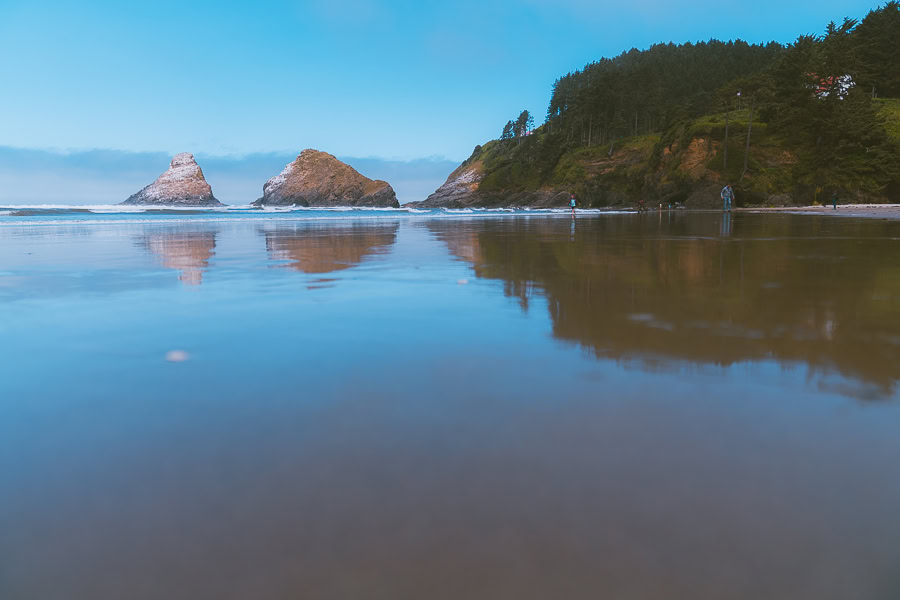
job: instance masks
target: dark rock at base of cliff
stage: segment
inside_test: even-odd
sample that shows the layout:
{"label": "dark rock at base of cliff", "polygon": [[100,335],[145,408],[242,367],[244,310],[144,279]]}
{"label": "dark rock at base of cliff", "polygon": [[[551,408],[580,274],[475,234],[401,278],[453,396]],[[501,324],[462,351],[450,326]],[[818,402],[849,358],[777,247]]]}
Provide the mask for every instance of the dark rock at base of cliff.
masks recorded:
{"label": "dark rock at base of cliff", "polygon": [[563,207],[568,205],[569,194],[564,191],[537,191],[535,192],[493,192],[487,193],[473,192],[457,195],[453,198],[438,201],[428,200],[408,203],[403,206],[418,208],[449,208],[453,209],[466,208],[473,208],[528,207],[535,208]]}
{"label": "dark rock at base of cliff", "polygon": [[793,198],[788,194],[777,194],[769,197],[767,204],[773,207],[786,207],[793,206],[794,204]]}
{"label": "dark rock at base of cliff", "polygon": [[[706,181],[698,183],[691,187],[684,201],[685,208],[692,209],[720,209],[724,206],[720,193],[726,184]],[[789,206],[794,205],[791,196],[787,194],[773,195],[766,195],[755,191],[742,189],[739,185],[733,185],[734,193],[734,206]]]}
{"label": "dark rock at base of cliff", "polygon": [[705,183],[694,187],[687,196],[684,201],[684,207],[691,209],[715,209],[723,207],[723,203],[720,193],[725,184],[709,183]]}

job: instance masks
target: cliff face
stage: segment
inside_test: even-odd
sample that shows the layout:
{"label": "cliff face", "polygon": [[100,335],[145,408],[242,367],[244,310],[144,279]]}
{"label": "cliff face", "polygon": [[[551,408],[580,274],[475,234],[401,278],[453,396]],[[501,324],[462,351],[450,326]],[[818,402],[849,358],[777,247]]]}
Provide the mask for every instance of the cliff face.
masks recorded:
{"label": "cliff face", "polygon": [[348,165],[329,154],[311,149],[305,150],[278,175],[268,180],[263,188],[263,196],[254,202],[254,206],[289,206],[293,205],[313,207],[348,206],[369,207],[399,207],[395,192],[387,182],[367,178]]}
{"label": "cliff face", "polygon": [[[621,189],[622,172],[634,170],[635,163],[646,163],[649,156],[646,151],[623,146],[612,156],[607,156],[607,149],[592,147],[589,155],[578,149],[567,152],[563,148],[558,152],[543,152],[548,140],[537,135],[527,140],[492,141],[480,147],[448,177],[447,181],[425,200],[406,205],[427,208],[508,207],[567,207],[571,193],[576,193],[580,207],[628,204],[630,192]],[[602,192],[597,184],[609,189]]]}
{"label": "cliff face", "polygon": [[[719,192],[727,182],[735,188],[737,206],[787,206],[829,202],[831,192],[826,187],[811,185],[796,175],[797,153],[778,132],[772,131],[757,115],[753,122],[750,149],[744,172],[746,135],[749,128],[749,110],[731,112],[727,126],[725,114],[710,114],[680,123],[664,133],[628,137],[602,146],[577,144],[539,128],[533,135],[520,139],[491,141],[480,147],[448,177],[447,181],[425,200],[413,206],[435,207],[566,206],[569,193],[575,193],[582,207],[633,207],[642,200],[646,207],[678,203],[688,208],[720,208]],[[839,193],[840,202],[898,202],[896,187],[857,184]],[[878,165],[860,162],[858,167],[847,168],[858,178]],[[890,118],[892,105],[885,101],[882,111]],[[892,135],[900,141],[900,127]]]}
{"label": "cliff face", "polygon": [[480,187],[485,174],[484,161],[476,157],[465,162],[450,175],[445,183],[423,201],[406,204],[423,208],[453,208],[515,206],[542,207],[567,206],[569,195],[565,190],[555,189],[519,190],[485,190]]}
{"label": "cliff face", "polygon": [[483,175],[483,162],[476,160],[470,164],[464,163],[450,174],[446,182],[442,185],[424,201],[419,204],[425,208],[442,207],[457,208],[467,206],[478,197],[477,190]]}
{"label": "cliff face", "polygon": [[127,205],[193,206],[224,206],[214,197],[211,188],[191,153],[179,153],[173,158],[167,171],[151,184],[131,196],[120,204]]}

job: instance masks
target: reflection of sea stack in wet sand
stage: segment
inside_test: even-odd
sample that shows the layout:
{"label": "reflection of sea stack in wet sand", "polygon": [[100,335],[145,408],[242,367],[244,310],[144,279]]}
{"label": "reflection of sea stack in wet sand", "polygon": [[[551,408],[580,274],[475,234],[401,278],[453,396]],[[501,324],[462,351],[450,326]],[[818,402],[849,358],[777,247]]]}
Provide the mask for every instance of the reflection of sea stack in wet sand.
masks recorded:
{"label": "reflection of sea stack in wet sand", "polygon": [[291,262],[286,266],[307,273],[327,273],[347,269],[359,264],[365,257],[387,252],[395,242],[398,228],[398,223],[384,224],[354,224],[347,226],[334,225],[328,228],[319,228],[307,226],[286,227],[282,226],[264,230],[267,249],[273,258]]}
{"label": "reflection of sea stack in wet sand", "polygon": [[216,231],[203,231],[201,232],[169,233],[151,233],[145,236],[143,241],[148,249],[155,255],[159,257],[164,267],[180,271],[179,280],[189,285],[201,285],[203,275],[214,252],[216,243]]}
{"label": "reflection of sea stack in wet sand", "polygon": [[210,185],[206,181],[202,172],[191,153],[179,153],[173,158],[167,171],[155,181],[130,197],[120,204],[127,205],[191,206],[224,206],[213,195]]}
{"label": "reflection of sea stack in wet sand", "polygon": [[311,149],[305,150],[278,175],[268,180],[263,188],[263,197],[254,202],[253,206],[290,206],[294,205],[308,207],[353,206],[366,207],[400,207],[395,192],[387,182],[367,178],[348,165],[329,154]]}

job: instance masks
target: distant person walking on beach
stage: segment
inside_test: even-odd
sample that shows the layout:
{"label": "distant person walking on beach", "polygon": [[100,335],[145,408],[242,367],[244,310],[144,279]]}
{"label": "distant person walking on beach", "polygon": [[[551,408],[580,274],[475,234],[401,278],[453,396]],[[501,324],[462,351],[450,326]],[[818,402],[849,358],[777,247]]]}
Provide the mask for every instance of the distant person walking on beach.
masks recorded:
{"label": "distant person walking on beach", "polygon": [[723,209],[726,211],[730,211],[732,207],[732,202],[734,198],[734,194],[733,190],[730,185],[731,184],[727,184],[722,190],[720,195],[723,201]]}
{"label": "distant person walking on beach", "polygon": [[836,210],[836,202],[837,204],[838,195],[837,191],[834,191],[832,195],[833,210]]}
{"label": "distant person walking on beach", "polygon": [[575,215],[575,210],[577,203],[576,197],[574,193],[572,195],[571,193],[569,204],[571,208],[573,218]]}

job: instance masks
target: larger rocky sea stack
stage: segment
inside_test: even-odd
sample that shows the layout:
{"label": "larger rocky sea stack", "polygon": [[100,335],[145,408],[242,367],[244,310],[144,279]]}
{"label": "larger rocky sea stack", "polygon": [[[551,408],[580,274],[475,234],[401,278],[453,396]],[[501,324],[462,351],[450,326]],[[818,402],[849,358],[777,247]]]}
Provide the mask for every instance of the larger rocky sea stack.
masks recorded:
{"label": "larger rocky sea stack", "polygon": [[191,153],[179,153],[173,158],[167,171],[151,184],[131,196],[120,204],[127,205],[191,206],[225,206],[214,197],[210,186],[205,179],[201,169]]}
{"label": "larger rocky sea stack", "polygon": [[294,161],[288,164],[280,174],[268,180],[263,188],[263,197],[254,202],[254,206],[289,206],[294,205],[310,207],[356,206],[361,207],[400,207],[395,192],[387,182],[367,178],[348,165],[329,154],[307,148]]}

